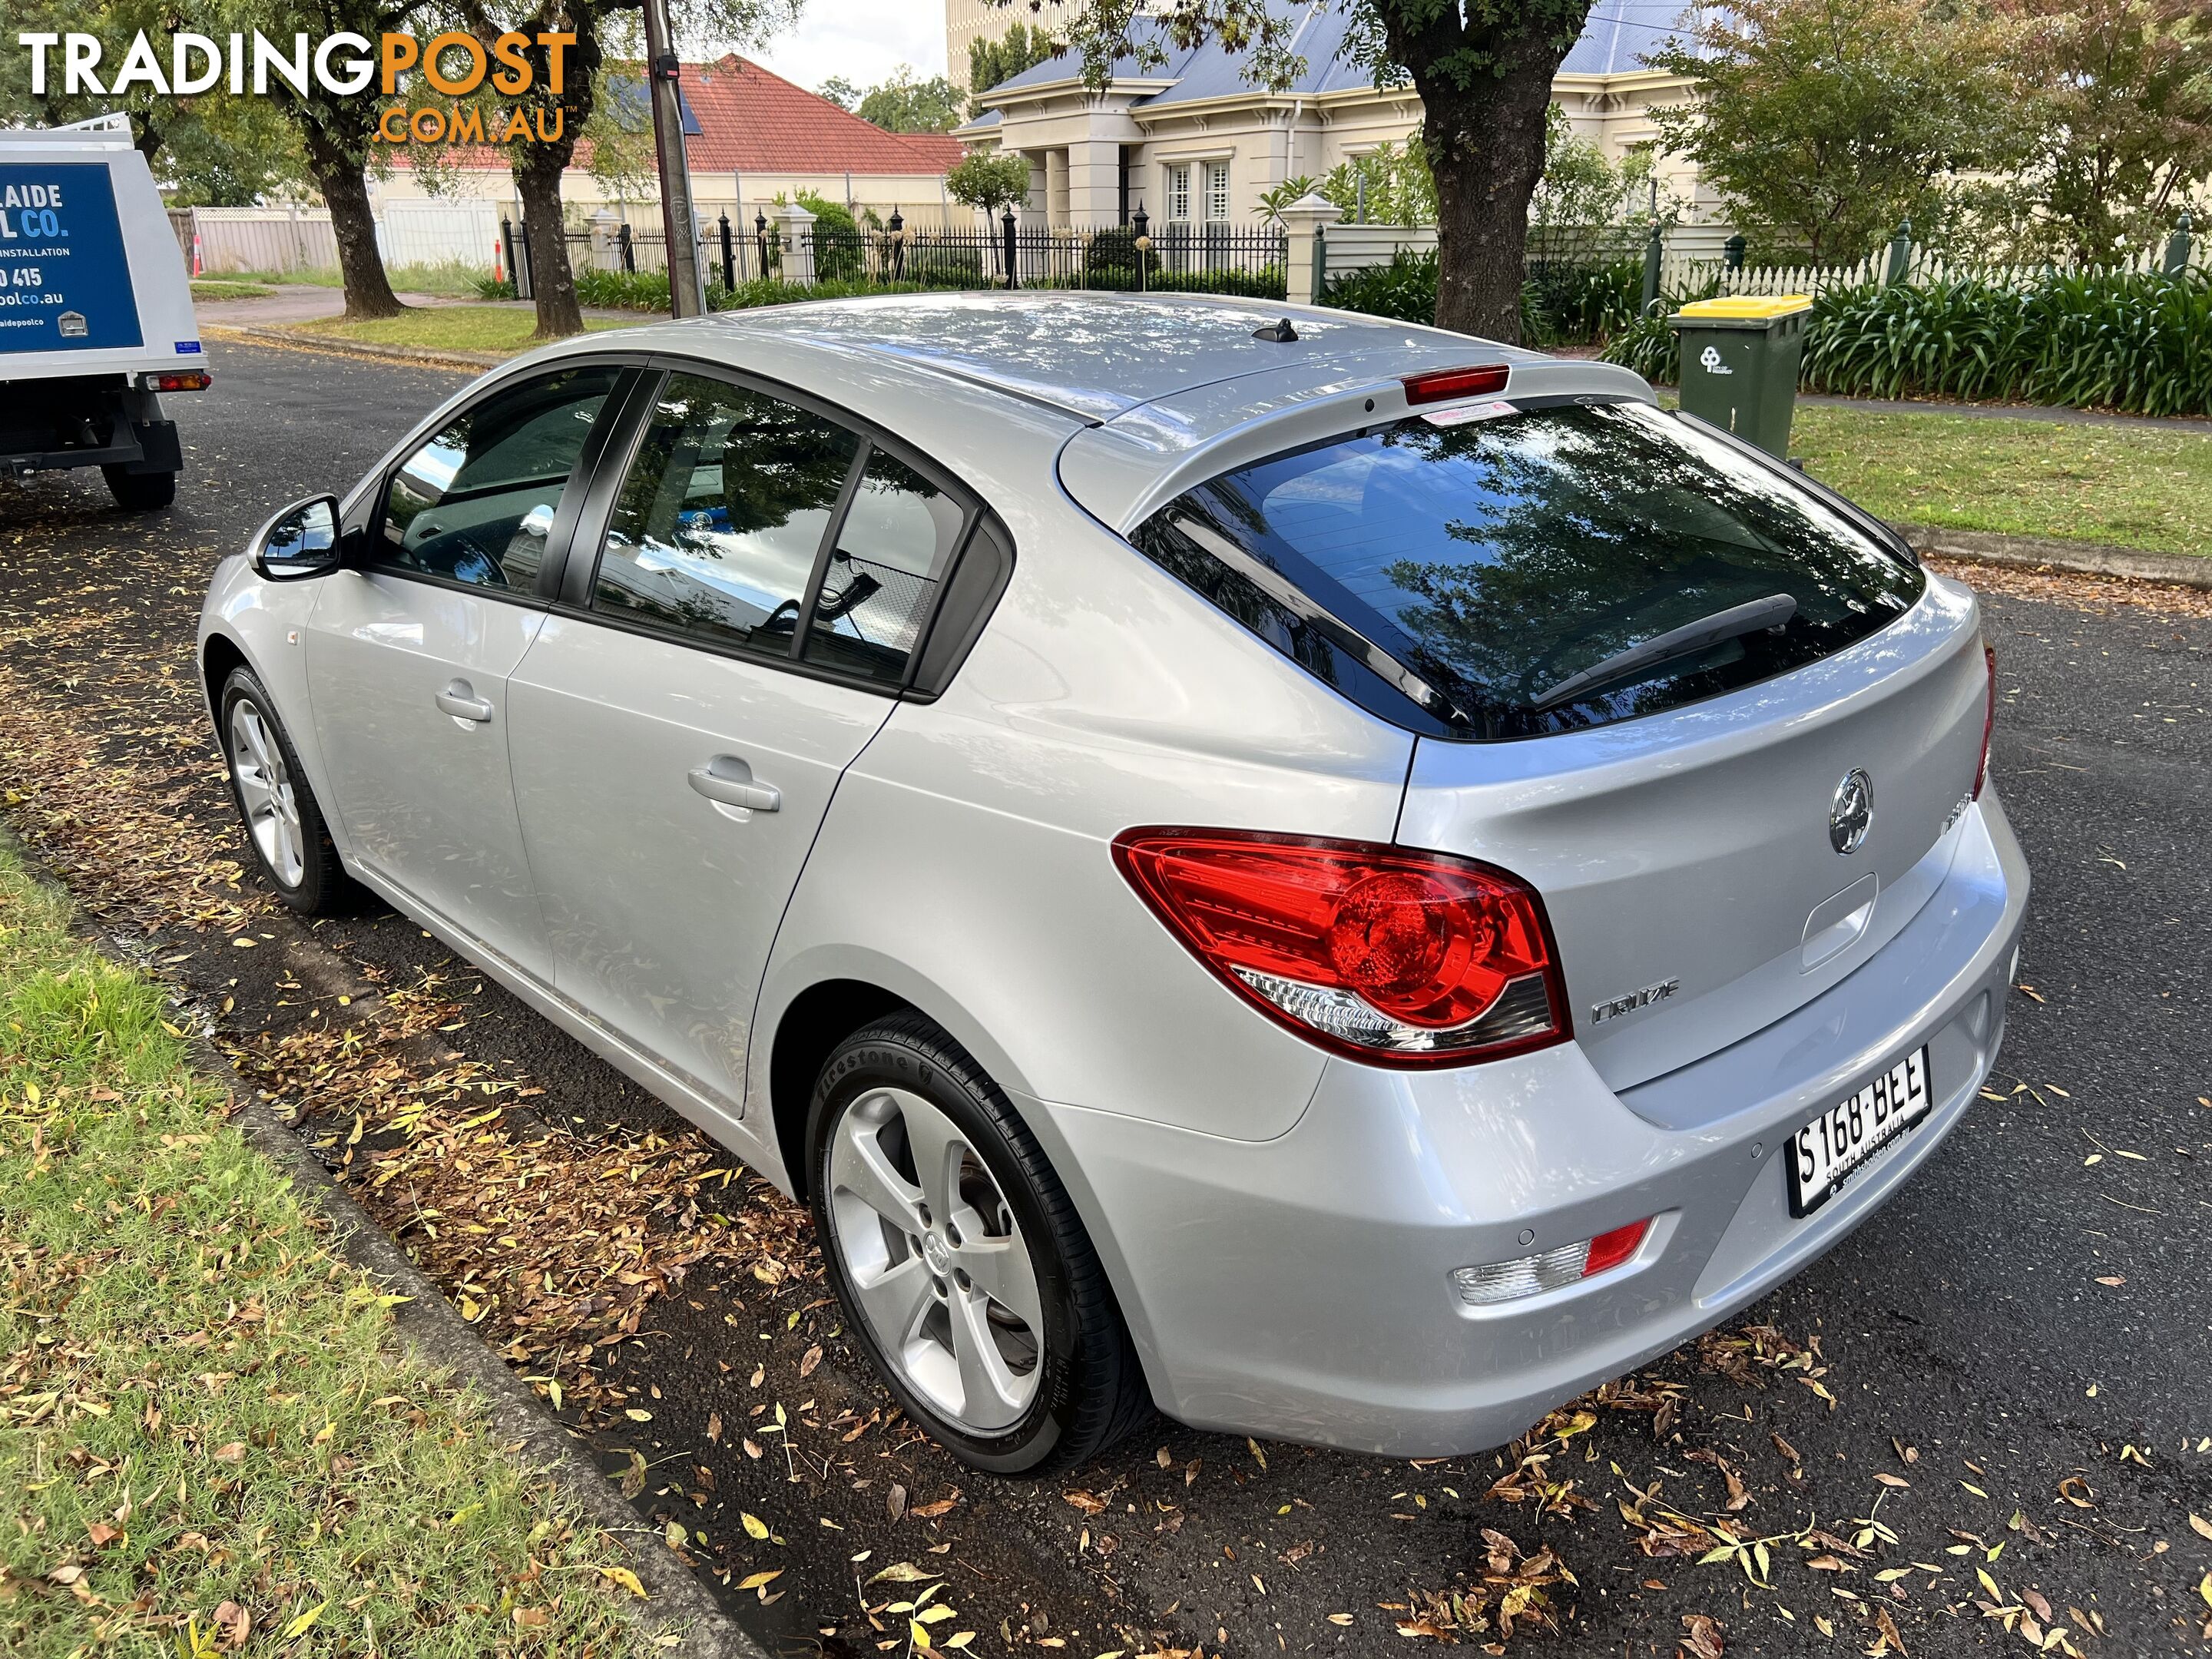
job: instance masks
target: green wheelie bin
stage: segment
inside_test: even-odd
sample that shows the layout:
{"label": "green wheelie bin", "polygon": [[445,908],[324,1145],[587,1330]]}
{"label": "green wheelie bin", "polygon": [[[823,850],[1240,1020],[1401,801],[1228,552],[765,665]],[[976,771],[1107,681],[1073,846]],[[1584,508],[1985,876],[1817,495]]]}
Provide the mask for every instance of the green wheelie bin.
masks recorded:
{"label": "green wheelie bin", "polygon": [[1787,453],[1806,323],[1813,302],[1808,295],[1720,297],[1686,304],[1669,319],[1679,337],[1681,408],[1784,459]]}

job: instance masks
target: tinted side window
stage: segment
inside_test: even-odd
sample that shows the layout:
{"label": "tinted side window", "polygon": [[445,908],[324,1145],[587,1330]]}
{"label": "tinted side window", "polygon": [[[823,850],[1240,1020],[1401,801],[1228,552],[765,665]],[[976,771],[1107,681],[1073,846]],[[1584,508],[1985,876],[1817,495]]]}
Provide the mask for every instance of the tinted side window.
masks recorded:
{"label": "tinted side window", "polygon": [[593,607],[651,621],[714,641],[787,653],[818,550],[859,448],[859,436],[835,422],[776,398],[704,377],[678,374],[666,382],[613,510],[595,580]]}
{"label": "tinted side window", "polygon": [[386,566],[526,594],[532,592],[563,490],[621,370],[609,366],[564,370],[507,387],[463,412],[404,461],[387,489],[378,562]]}
{"label": "tinted side window", "polygon": [[827,566],[804,653],[806,660],[896,685],[902,684],[919,632],[955,547],[965,515],[961,505],[902,462],[879,449],[872,451]]}

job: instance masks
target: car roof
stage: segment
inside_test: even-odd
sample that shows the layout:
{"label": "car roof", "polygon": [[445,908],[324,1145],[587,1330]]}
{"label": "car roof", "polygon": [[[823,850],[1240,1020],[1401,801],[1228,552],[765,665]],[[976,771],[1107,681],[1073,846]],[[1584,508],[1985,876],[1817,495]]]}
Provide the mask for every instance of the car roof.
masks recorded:
{"label": "car roof", "polygon": [[[1194,387],[1259,372],[1311,367],[1334,379],[1348,358],[1371,356],[1402,364],[1409,352],[1423,358],[1440,351],[1457,361],[1533,359],[1539,356],[1432,328],[1354,313],[1210,295],[985,291],[902,295],[764,307],[716,314],[705,326],[821,345],[918,367],[1055,407],[1090,421],[1108,422],[1139,406]],[[1298,337],[1291,343],[1257,339],[1255,331],[1288,316]]]}

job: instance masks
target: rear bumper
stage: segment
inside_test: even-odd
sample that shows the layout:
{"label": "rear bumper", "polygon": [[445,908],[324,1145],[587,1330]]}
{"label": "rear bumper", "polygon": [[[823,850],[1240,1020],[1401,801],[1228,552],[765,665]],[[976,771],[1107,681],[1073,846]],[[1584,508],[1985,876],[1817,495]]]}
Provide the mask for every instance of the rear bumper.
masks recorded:
{"label": "rear bumper", "polygon": [[[2029,884],[2021,852],[1992,792],[1965,817],[1949,874],[1913,920],[1860,969],[1783,1020],[1697,1063],[1615,1095],[1573,1044],[1464,1071],[1415,1075],[1331,1060],[1311,1104],[1292,1129],[1270,1142],[1235,1142],[1101,1112],[1024,1101],[1092,1225],[1163,1409],[1193,1425],[1401,1455],[1442,1455],[1501,1445],[1557,1405],[1708,1328],[1809,1264],[1871,1213],[1941,1145],[1967,1109],[1996,1055]],[[1923,1042],[1929,1046],[1936,1107],[1809,1218],[1790,1217],[1778,1150],[1794,1129]],[[1458,1299],[1451,1271],[1581,1240],[1647,1216],[1659,1218],[1637,1258],[1616,1272],[1535,1297],[1475,1310]]]}

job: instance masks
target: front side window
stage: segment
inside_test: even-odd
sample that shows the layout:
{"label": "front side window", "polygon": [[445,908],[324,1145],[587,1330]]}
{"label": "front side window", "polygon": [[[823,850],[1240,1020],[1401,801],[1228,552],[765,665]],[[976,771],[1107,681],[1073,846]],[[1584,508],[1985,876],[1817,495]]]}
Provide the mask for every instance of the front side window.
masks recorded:
{"label": "front side window", "polygon": [[504,388],[458,416],[404,461],[386,489],[382,533],[373,558],[381,567],[526,594],[532,593],[561,500],[591,431],[622,371],[611,366],[562,370]]}
{"label": "front side window", "polygon": [[[1229,472],[1176,498],[1136,530],[1138,549],[1354,701],[1416,729],[1457,738],[1513,738],[1586,727],[1660,711],[1779,674],[1837,652],[1899,616],[1923,592],[1924,578],[1803,487],[1711,434],[1639,402],[1517,409],[1504,403],[1395,420]],[[1723,616],[1760,623],[1733,632],[1705,627]]]}
{"label": "front side window", "polygon": [[817,554],[861,444],[858,434],[830,420],[768,395],[702,376],[677,374],[665,383],[613,511],[594,584],[593,608],[665,626],[707,641],[788,654]]}

